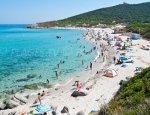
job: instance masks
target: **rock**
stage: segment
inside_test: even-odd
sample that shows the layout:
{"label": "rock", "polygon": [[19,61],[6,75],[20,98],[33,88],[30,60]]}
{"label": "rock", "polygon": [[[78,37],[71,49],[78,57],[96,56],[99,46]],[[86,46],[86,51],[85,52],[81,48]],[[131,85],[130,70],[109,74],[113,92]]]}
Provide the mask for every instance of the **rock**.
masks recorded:
{"label": "rock", "polygon": [[14,97],[12,97],[11,100],[12,100],[20,104],[20,105],[24,105],[25,103],[22,102]]}
{"label": "rock", "polygon": [[85,115],[83,111],[79,111],[76,115]]}
{"label": "rock", "polygon": [[69,113],[69,111],[68,107],[64,106],[62,110],[61,109],[61,113]]}
{"label": "rock", "polygon": [[24,97],[18,94],[15,94],[14,97],[21,102],[26,104],[27,102],[27,98]]}
{"label": "rock", "polygon": [[12,112],[7,115],[16,115],[16,112]]}
{"label": "rock", "polygon": [[0,110],[4,110],[6,106],[7,105],[2,102],[0,102]]}
{"label": "rock", "polygon": [[30,80],[27,78],[24,78],[16,80],[16,82],[22,82]]}
{"label": "rock", "polygon": [[30,79],[37,77],[37,74],[31,74],[27,75],[27,78]]}
{"label": "rock", "polygon": [[81,96],[85,96],[87,95],[83,92],[74,91],[74,92],[70,95],[74,97]]}
{"label": "rock", "polygon": [[54,111],[52,111],[52,115],[56,115],[56,112]]}
{"label": "rock", "polygon": [[11,109],[16,107],[20,105],[16,102],[12,100],[11,100],[6,103],[6,107],[7,109]]}

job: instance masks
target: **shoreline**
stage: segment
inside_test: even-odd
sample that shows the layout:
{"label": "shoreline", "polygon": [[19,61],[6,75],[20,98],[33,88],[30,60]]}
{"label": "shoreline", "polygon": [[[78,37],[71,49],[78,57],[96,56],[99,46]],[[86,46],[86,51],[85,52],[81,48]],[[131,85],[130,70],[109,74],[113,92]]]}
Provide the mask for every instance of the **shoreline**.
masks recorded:
{"label": "shoreline", "polygon": [[[139,55],[144,54],[145,54],[145,51],[141,50],[137,44],[141,43],[142,44],[148,43],[148,42],[142,39],[137,41],[133,41],[134,46],[132,46],[132,50],[133,51],[129,52],[124,51],[134,60],[134,64],[127,64],[127,67],[121,67],[120,65],[116,65],[112,64],[113,59],[112,57],[116,55],[115,51],[119,50],[116,50],[116,47],[111,47],[109,48],[110,52],[107,53],[112,55],[108,56],[108,60],[103,63],[99,63],[102,62],[102,58],[98,58],[98,59],[95,63],[93,59],[93,70],[83,71],[81,73],[77,73],[81,76],[79,77],[78,78],[76,74],[75,76],[77,77],[72,78],[66,82],[67,83],[60,87],[56,90],[46,91],[47,92],[46,96],[42,98],[42,104],[49,104],[49,105],[57,107],[56,111],[58,115],[61,115],[60,112],[65,105],[69,108],[69,112],[71,115],[75,115],[78,111],[84,111],[86,115],[87,114],[92,110],[97,111],[99,110],[101,106],[108,103],[114,96],[117,91],[119,90],[120,86],[119,84],[121,80],[125,80],[127,76],[128,78],[132,77],[134,74],[135,67],[140,65],[141,66],[145,67],[149,66],[149,61],[148,57],[149,53],[148,53],[142,57]],[[74,89],[73,84],[76,79],[79,80],[84,83],[86,87],[90,87],[91,85],[91,89],[89,91],[87,96],[74,98],[75,97],[71,97],[71,93],[72,93]],[[106,69],[107,67],[112,68],[116,70],[118,75],[112,78],[109,78],[102,76],[102,73],[98,74],[96,74],[96,72],[102,69]],[[30,108],[31,104],[30,102],[30,104],[22,105],[10,110],[5,110],[2,112],[18,111],[16,112],[27,111],[31,111],[32,109]],[[30,94],[32,98],[33,95],[34,99],[37,93],[32,93],[34,94]],[[97,29],[93,30],[97,32]],[[122,39],[126,39],[123,36]],[[0,110],[0,115],[1,115],[1,111]],[[104,42],[105,44],[106,46],[106,42]],[[121,53],[123,51],[119,51]],[[94,37],[93,40],[95,41]],[[141,61],[145,60],[144,61],[144,62]],[[96,59],[97,55],[95,58]]]}
{"label": "shoreline", "polygon": [[[88,69],[84,68],[84,69],[78,72],[75,72],[73,76],[73,74],[69,75],[66,76],[70,76],[72,77],[68,77],[63,81],[58,81],[60,82],[53,85],[52,84],[52,88],[50,88],[50,90],[55,91],[55,89],[58,89],[56,88],[67,86],[70,82],[71,84],[75,83],[71,81],[76,81],[74,80],[79,79],[84,82],[88,81],[88,80],[90,77],[85,78],[81,76],[84,75],[85,75],[85,73],[90,71],[89,67]],[[102,57],[100,58],[98,58],[101,49],[96,49],[97,54],[93,60],[91,62],[96,64],[97,65],[96,61],[98,60],[99,64],[101,65],[100,68],[103,69],[103,67],[106,63],[107,65],[107,62],[100,62],[102,61]],[[37,94],[37,93],[42,91],[44,89],[44,90],[47,90],[47,88],[44,88],[43,89],[31,90],[24,91],[23,95],[24,94],[26,95],[31,93],[32,92],[36,92],[33,94]],[[54,29],[63,29],[61,28],[66,29],[76,29],[74,30],[78,29],[76,27],[72,27],[68,28],[69,27],[65,28],[67,27],[62,28],[64,27],[54,27]],[[98,47],[97,46],[94,41],[90,41],[89,39],[85,37],[86,38],[81,38],[84,39],[92,44],[93,44],[94,47]],[[93,76],[93,74],[96,74],[97,68],[98,67],[92,67],[94,68],[94,72],[93,70],[92,73],[91,72],[87,75],[91,74],[91,76]],[[82,30],[86,30],[86,31],[90,29],[91,31],[91,29],[93,30],[94,28],[87,28],[89,29],[85,28],[82,28]],[[80,30],[80,27],[79,28]]]}
{"label": "shoreline", "polygon": [[[62,80],[58,80],[58,81],[60,84],[64,84],[66,82],[68,82],[66,81],[70,79],[69,75],[70,76],[70,75],[73,76],[71,74],[73,73],[69,73],[68,75],[63,75],[65,76],[69,76],[67,77],[66,78]],[[15,93],[17,90],[17,92],[24,91],[24,90],[28,92],[27,90],[29,90],[30,91],[30,89],[23,89],[23,85],[20,90],[18,87],[18,89],[14,89]],[[2,96],[4,95],[0,95],[2,98],[0,100],[4,99],[6,96],[8,99],[7,95],[11,95],[11,90],[9,90],[7,94],[6,92],[6,95]],[[76,74],[80,72],[80,71],[84,71],[82,70],[84,69],[73,72]],[[81,34],[80,38],[81,37],[82,40],[83,39],[84,41],[83,36],[82,38],[81,36],[83,35]],[[36,89],[34,90],[35,89],[31,90],[32,93],[32,91],[36,91]],[[93,48],[95,46],[91,43],[89,44],[92,44]],[[42,83],[47,83],[43,81]],[[53,83],[51,84],[50,82],[50,85],[53,85]],[[73,28],[76,30],[78,29]],[[86,31],[81,32],[83,33]],[[13,92],[12,97],[14,94]],[[94,54],[93,58],[95,56]],[[57,83],[56,81],[55,85]],[[55,27],[54,29],[56,29]],[[90,42],[89,40],[88,42]],[[67,29],[67,28],[66,27],[66,29]],[[68,27],[68,29],[69,29],[69,28]],[[86,29],[85,28],[85,30],[86,30]],[[91,55],[91,54],[90,53],[90,55]],[[91,60],[92,62],[92,59]],[[80,66],[80,68],[81,68],[81,67]],[[34,71],[34,73],[35,73],[35,72]],[[45,79],[45,81],[46,81],[46,80]],[[34,84],[34,83],[33,82],[33,84]],[[37,82],[37,84],[38,84],[38,83]],[[27,85],[28,85],[28,84],[27,83]],[[29,83],[29,85],[30,85],[30,84]],[[38,89],[37,90],[38,92]],[[2,93],[2,92],[1,91],[1,93]]]}
{"label": "shoreline", "polygon": [[[99,69],[104,69],[104,67],[107,63],[108,65],[107,61],[102,63],[101,60],[102,62],[102,58],[98,58],[98,56],[100,52],[101,49],[97,49],[96,51],[97,53],[96,58],[95,56],[94,60],[92,60],[93,65],[97,65],[95,67],[94,66],[92,71],[90,70],[83,70],[77,73],[67,80],[62,82],[62,83],[54,85],[54,87],[49,89],[35,90],[31,90],[20,94],[25,96],[30,95],[32,95],[34,98],[36,94],[37,96],[37,93],[43,91],[41,90],[45,90],[47,93],[47,95],[56,95],[62,92],[63,91],[68,91],[71,89],[67,87],[69,86],[69,87],[73,86],[71,85],[74,84],[74,81],[79,80],[83,83],[88,84],[88,85],[93,86],[94,84],[93,85],[93,80],[98,69],[98,64],[100,64]],[[94,41],[91,41],[87,38],[84,39],[90,42],[96,47],[96,45]],[[85,78],[84,76],[86,76],[84,75],[89,76]],[[89,30],[89,27],[88,29],[84,28],[86,29],[84,30]],[[35,93],[30,93],[33,91]],[[12,110],[14,109],[10,109],[10,111]],[[66,29],[68,29],[67,27]],[[74,29],[76,29],[75,27]],[[95,80],[94,81],[95,83]],[[89,84],[88,83],[89,81]]]}

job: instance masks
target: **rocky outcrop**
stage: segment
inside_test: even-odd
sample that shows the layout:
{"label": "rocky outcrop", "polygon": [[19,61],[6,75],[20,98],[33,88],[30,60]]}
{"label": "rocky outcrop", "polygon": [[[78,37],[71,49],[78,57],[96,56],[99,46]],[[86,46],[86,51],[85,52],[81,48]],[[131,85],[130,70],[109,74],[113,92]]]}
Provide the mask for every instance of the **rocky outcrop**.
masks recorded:
{"label": "rocky outcrop", "polygon": [[20,105],[20,104],[12,100],[8,100],[10,101],[6,102],[6,108],[8,109],[12,109]]}
{"label": "rocky outcrop", "polygon": [[27,98],[24,97],[19,94],[15,94],[14,97],[21,102],[25,104],[27,103]]}
{"label": "rocky outcrop", "polygon": [[4,110],[6,108],[6,104],[5,104],[2,102],[0,102],[0,110]]}
{"label": "rocky outcrop", "polygon": [[0,102],[0,110],[12,109],[18,106],[27,104],[28,100],[27,98],[19,94],[15,94],[11,99],[8,99],[3,102]]}
{"label": "rocky outcrop", "polygon": [[31,74],[27,75],[27,78],[30,79],[37,77],[37,74]]}

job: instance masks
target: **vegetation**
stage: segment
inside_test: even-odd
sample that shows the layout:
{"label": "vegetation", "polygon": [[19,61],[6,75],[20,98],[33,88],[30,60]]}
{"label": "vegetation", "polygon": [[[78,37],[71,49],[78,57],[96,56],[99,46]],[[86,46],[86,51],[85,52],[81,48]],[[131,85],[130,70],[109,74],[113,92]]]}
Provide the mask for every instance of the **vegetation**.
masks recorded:
{"label": "vegetation", "polygon": [[39,83],[35,83],[27,85],[26,85],[22,88],[26,89],[35,90],[39,88],[39,87],[50,88],[52,86],[46,83],[40,82]]}
{"label": "vegetation", "polygon": [[135,22],[142,23],[149,23],[150,21],[150,2],[146,3],[136,4],[126,4],[126,3],[110,7],[106,8],[104,8],[96,10],[81,14],[76,16],[70,17],[66,19],[56,21],[41,23],[39,23],[39,26],[45,27],[58,26],[94,26],[100,24],[108,24],[125,23],[131,23]]}
{"label": "vegetation", "polygon": [[143,37],[148,38],[150,39],[150,23],[131,23],[133,24],[129,24],[127,28],[128,28],[128,31],[133,31],[131,32],[139,33],[143,35]]}
{"label": "vegetation", "polygon": [[120,89],[114,99],[111,101],[106,109],[102,109],[99,114],[100,115],[103,113],[106,115],[108,114],[109,115],[149,115],[150,111],[150,67],[144,69],[141,73],[136,75],[127,82],[126,84],[122,84],[122,85]]}

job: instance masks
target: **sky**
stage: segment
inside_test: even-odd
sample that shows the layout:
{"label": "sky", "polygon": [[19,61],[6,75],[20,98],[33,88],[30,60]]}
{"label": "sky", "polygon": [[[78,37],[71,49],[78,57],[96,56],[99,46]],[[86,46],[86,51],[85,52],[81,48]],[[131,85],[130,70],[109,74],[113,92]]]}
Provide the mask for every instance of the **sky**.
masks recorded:
{"label": "sky", "polygon": [[124,2],[132,4],[140,3],[145,2],[150,2],[150,0],[0,0],[0,24],[32,24],[32,23],[48,21],[63,19],[68,17],[83,13],[97,9],[111,6],[120,4]]}

